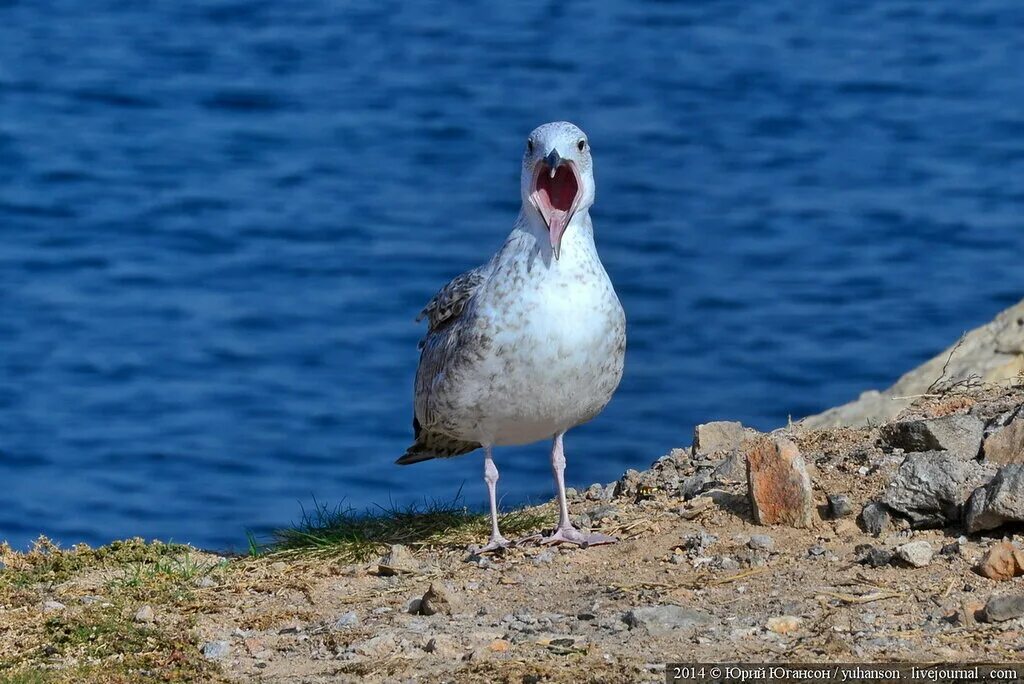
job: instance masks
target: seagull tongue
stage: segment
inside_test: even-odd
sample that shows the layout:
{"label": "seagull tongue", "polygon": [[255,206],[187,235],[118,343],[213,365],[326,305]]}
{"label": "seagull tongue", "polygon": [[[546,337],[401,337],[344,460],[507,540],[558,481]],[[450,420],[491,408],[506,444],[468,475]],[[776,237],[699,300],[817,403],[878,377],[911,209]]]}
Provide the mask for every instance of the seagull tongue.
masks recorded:
{"label": "seagull tongue", "polygon": [[550,169],[545,165],[537,176],[535,195],[537,206],[549,229],[551,243],[556,259],[558,258],[561,236],[571,218],[571,209],[578,193],[578,184],[575,174],[568,165],[559,165],[552,174]]}

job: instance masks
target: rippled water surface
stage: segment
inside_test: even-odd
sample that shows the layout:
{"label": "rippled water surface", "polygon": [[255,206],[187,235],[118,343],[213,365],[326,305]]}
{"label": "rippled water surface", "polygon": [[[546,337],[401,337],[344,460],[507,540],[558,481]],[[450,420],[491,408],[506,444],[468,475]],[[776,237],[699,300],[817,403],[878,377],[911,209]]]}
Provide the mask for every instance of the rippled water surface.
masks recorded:
{"label": "rippled water surface", "polygon": [[[594,217],[599,248],[627,311],[630,338],[625,380],[606,413],[566,438],[571,484],[607,481],[688,441],[694,422],[730,417],[764,429],[847,400],[865,388],[882,386],[1022,296],[1024,184],[1024,10],[1018,2],[638,2],[476,3],[3,1],[0,8],[0,537],[20,546],[41,532],[67,543],[142,534],[226,549],[297,517],[300,502],[400,502],[452,496],[464,482],[467,504],[484,505],[479,456],[399,468],[391,463],[409,441],[418,308],[449,278],[489,257],[507,233],[518,207],[519,159],[527,132],[542,121],[569,118],[592,136],[599,191]],[[548,496],[552,489],[545,445],[499,451],[505,505]]]}

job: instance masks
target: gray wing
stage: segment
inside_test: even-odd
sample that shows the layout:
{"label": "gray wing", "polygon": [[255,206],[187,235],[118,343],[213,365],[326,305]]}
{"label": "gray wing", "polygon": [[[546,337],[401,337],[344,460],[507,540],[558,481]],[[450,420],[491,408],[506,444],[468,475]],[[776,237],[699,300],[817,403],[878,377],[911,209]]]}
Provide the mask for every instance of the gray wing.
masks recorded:
{"label": "gray wing", "polygon": [[423,349],[429,337],[445,326],[456,322],[469,304],[478,288],[487,279],[482,267],[461,274],[452,280],[434,296],[417,316],[417,322],[427,318],[428,322],[428,330],[426,336],[419,342],[419,348]]}
{"label": "gray wing", "polygon": [[442,389],[448,384],[443,382],[446,376],[454,372],[460,360],[473,353],[469,348],[474,338],[472,326],[476,293],[487,278],[488,268],[484,266],[464,273],[453,279],[432,298],[417,317],[417,321],[427,318],[428,330],[419,343],[421,354],[415,385],[413,422],[415,442],[398,462],[404,464],[432,458],[459,455],[480,448],[479,444],[457,439],[445,433],[447,400]]}

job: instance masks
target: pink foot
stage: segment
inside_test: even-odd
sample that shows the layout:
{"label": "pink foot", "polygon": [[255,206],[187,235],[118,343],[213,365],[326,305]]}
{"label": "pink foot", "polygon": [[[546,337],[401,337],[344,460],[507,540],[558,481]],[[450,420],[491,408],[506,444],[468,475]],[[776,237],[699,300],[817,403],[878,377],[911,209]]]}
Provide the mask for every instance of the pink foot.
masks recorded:
{"label": "pink foot", "polygon": [[615,537],[599,533],[584,533],[573,527],[557,528],[552,535],[542,539],[541,543],[547,545],[563,543],[569,543],[576,544],[584,548],[592,546],[615,543],[618,541]]}
{"label": "pink foot", "polygon": [[474,552],[477,556],[486,553],[494,552],[508,548],[514,545],[512,542],[501,536],[492,536],[488,543]]}

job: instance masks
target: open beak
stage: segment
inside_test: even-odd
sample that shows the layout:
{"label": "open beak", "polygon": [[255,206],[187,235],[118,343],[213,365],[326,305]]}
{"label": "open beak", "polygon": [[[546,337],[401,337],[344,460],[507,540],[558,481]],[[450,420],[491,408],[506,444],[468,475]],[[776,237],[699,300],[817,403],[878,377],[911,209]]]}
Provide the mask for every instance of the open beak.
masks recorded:
{"label": "open beak", "polygon": [[550,242],[555,260],[559,258],[562,235],[575,213],[580,192],[580,183],[572,163],[562,159],[556,149],[552,149],[547,156],[538,163],[534,176],[533,191],[530,197],[548,227]]}

